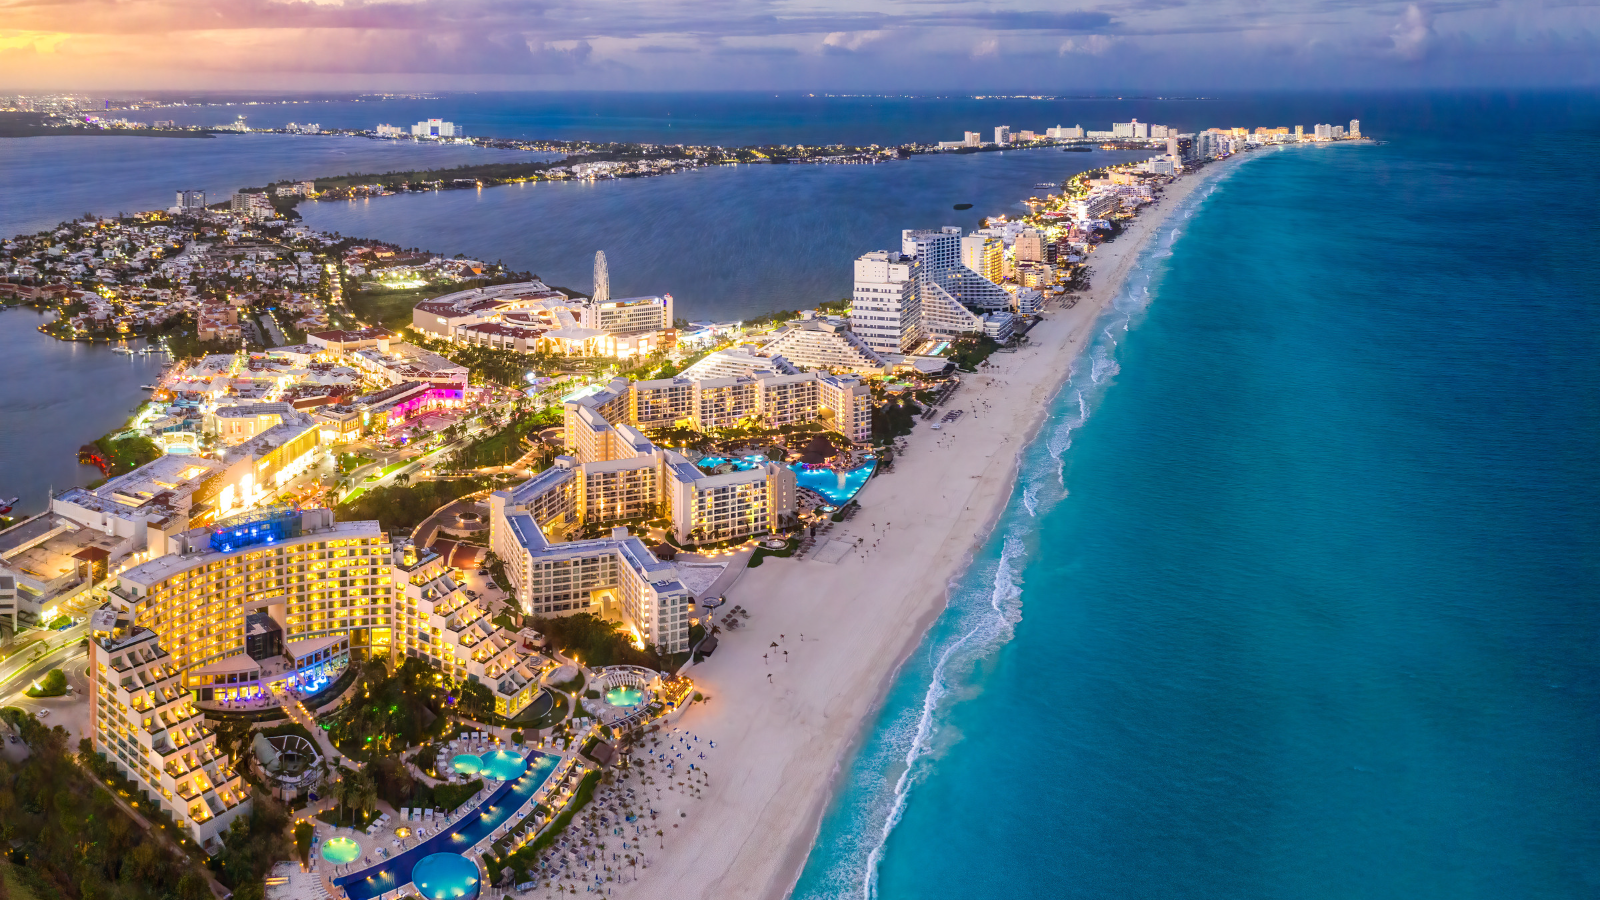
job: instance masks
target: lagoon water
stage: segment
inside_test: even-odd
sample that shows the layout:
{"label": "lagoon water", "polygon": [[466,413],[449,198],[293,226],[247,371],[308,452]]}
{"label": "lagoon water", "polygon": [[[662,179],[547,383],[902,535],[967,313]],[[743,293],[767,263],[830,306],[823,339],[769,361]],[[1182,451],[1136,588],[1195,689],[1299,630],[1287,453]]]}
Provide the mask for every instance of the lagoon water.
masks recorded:
{"label": "lagoon water", "polygon": [[355,137],[270,134],[225,134],[210,138],[169,138],[102,136],[36,137],[0,140],[0,239],[38,231],[86,214],[111,215],[171,207],[177,189],[205,189],[210,203],[224,202],[241,187],[265,185],[271,181],[509,161],[515,162],[553,158],[552,154],[430,143],[381,141]]}
{"label": "lagoon water", "polygon": [[[971,898],[1592,898],[1600,888],[1600,587],[1600,479],[1593,462],[1600,431],[1600,313],[1591,201],[1600,191],[1596,170],[1562,163],[1600,151],[1600,117],[1591,99],[1457,111],[1451,126],[1397,127],[1389,144],[1269,151],[1235,168],[1153,246],[1023,458],[1017,492],[942,616],[900,673],[827,813],[794,897]],[[1506,198],[1541,196],[1537,218]],[[1460,134],[1503,135],[1460,146]]]}
{"label": "lagoon water", "polygon": [[[756,165],[713,167],[669,176],[589,182],[527,183],[477,191],[450,191],[300,205],[305,222],[315,228],[425,247],[448,255],[463,252],[537,274],[548,283],[590,291],[594,251],[606,252],[613,297],[672,293],[677,317],[727,320],[783,309],[799,309],[848,296],[852,289],[852,259],[866,251],[899,247],[900,229],[952,225],[974,228],[983,216],[1026,212],[1021,201],[1084,169],[1138,157],[1130,152],[1065,153],[1055,150],[1027,150],[965,155],[918,156],[907,160],[866,165]],[[957,203],[973,203],[972,210],[954,211]]]}
{"label": "lagoon water", "polygon": [[102,477],[99,469],[77,463],[77,448],[123,425],[151,393],[140,388],[158,379],[168,358],[163,355],[126,355],[113,353],[108,346],[61,342],[38,333],[37,327],[52,320],[55,314],[24,307],[0,311],[0,498],[19,497],[18,512],[33,514],[45,509],[50,491],[85,485]]}

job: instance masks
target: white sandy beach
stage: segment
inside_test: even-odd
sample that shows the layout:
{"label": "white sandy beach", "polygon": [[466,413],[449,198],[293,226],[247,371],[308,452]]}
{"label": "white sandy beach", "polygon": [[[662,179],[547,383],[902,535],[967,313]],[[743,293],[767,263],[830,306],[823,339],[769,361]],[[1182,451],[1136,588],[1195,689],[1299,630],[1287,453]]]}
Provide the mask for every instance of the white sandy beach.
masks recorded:
{"label": "white sandy beach", "polygon": [[870,480],[858,498],[862,510],[829,537],[859,544],[836,563],[771,558],[743,575],[729,592],[729,602],[751,611],[747,627],[722,635],[715,655],[689,672],[710,700],[687,711],[679,724],[718,745],[703,765],[712,777],[702,800],[664,804],[665,847],[638,880],[615,888],[615,897],[778,898],[788,894],[806,858],[838,775],[900,664],[944,607],[948,585],[959,575],[1011,496],[1017,460],[1105,306],[1113,299],[1147,239],[1187,194],[1239,160],[1239,156],[1170,185],[1156,208],[1145,210],[1121,237],[1093,253],[1093,287],[1072,310],[1053,310],[1031,333],[1027,349],[994,355],[981,374],[969,374],[944,408],[968,411],[936,432],[921,421],[892,471]]}

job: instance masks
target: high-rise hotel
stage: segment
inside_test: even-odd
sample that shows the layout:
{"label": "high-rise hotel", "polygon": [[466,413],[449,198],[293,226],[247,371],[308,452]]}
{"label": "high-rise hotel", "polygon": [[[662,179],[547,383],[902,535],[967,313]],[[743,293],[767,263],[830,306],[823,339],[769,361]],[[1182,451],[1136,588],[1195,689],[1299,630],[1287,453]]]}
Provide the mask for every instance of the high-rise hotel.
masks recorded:
{"label": "high-rise hotel", "polygon": [[122,572],[90,624],[91,736],[95,749],[130,778],[200,844],[217,840],[232,818],[248,810],[248,789],[228,770],[205,719],[206,711],[292,689],[303,696],[332,685],[354,659],[375,656],[425,659],[451,679],[487,685],[500,715],[515,716],[535,698],[540,677],[555,664],[536,650],[537,634],[496,626],[480,602],[468,597],[445,560],[430,550],[394,549],[377,522],[334,522],[331,510],[269,509],[166,537],[156,557]]}
{"label": "high-rise hotel", "polygon": [[390,547],[376,522],[333,523],[331,511],[270,510],[233,519],[216,528],[182,532],[167,539],[166,553],[121,573],[109,593],[111,601],[90,620],[91,737],[97,750],[134,780],[199,843],[216,838],[247,801],[248,792],[218,756],[200,704],[263,696],[279,681],[310,691],[332,679],[348,664],[352,650],[387,652],[390,636]]}
{"label": "high-rise hotel", "polygon": [[872,251],[855,260],[850,326],[876,353],[908,353],[928,339],[949,340],[965,334],[984,333],[986,313],[1020,311],[1017,298],[999,286],[1002,247],[985,236],[963,236],[960,227],[946,226],[937,230],[903,230],[900,251]]}

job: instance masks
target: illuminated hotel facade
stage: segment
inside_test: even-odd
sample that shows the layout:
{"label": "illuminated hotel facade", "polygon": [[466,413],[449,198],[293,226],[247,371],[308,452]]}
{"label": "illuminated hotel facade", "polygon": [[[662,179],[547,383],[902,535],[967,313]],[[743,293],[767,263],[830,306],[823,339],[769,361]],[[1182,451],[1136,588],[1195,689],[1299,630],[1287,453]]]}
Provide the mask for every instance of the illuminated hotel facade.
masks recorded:
{"label": "illuminated hotel facade", "polygon": [[[185,688],[195,690],[201,702],[246,699],[263,694],[268,683],[287,679],[305,687],[314,684],[340,654],[386,652],[390,641],[390,546],[377,522],[333,522],[331,510],[270,510],[225,522],[221,528],[187,532],[168,539],[168,553],[122,572],[110,594],[133,612],[135,624],[154,631],[185,676]],[[246,615],[259,612],[281,632],[283,652],[269,660],[251,660],[245,652]]]}
{"label": "illuminated hotel facade", "polygon": [[432,550],[394,549],[377,522],[334,522],[331,510],[270,509],[227,520],[217,526],[174,534],[150,550],[161,555],[119,574],[104,607],[92,614],[89,649],[91,737],[95,750],[111,762],[202,844],[220,837],[231,818],[248,809],[248,791],[220,757],[204,717],[208,708],[268,697],[287,687],[308,695],[331,685],[354,660],[373,656],[422,658],[454,680],[486,684],[501,715],[514,716],[537,697],[540,679],[557,664],[535,650],[541,636],[529,630],[513,631],[494,624],[479,601],[469,598],[446,561]]}
{"label": "illuminated hotel facade", "polygon": [[281,683],[308,693],[328,684],[348,665],[352,652],[388,652],[390,628],[391,577],[388,540],[376,522],[334,523],[330,510],[275,510],[228,520],[221,527],[183,532],[166,538],[165,554],[121,573],[108,593],[111,602],[92,615],[89,648],[91,737],[95,750],[119,769],[201,844],[218,839],[233,817],[248,810],[248,791],[222,760],[204,717],[204,704],[263,697]]}
{"label": "illuminated hotel facade", "polygon": [[241,776],[232,774],[190,692],[183,687],[183,671],[161,645],[157,632],[134,624],[133,617],[107,605],[92,615],[89,661],[90,737],[95,750],[143,789],[147,799],[169,813],[175,824],[200,844],[215,847],[233,819],[250,812],[249,792]]}

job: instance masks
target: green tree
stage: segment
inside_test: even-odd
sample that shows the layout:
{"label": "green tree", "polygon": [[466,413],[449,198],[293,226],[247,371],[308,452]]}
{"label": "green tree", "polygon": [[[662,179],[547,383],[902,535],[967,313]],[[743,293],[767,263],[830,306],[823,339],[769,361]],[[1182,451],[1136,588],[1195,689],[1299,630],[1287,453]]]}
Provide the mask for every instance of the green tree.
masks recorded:
{"label": "green tree", "polygon": [[177,886],[177,900],[211,900],[212,895],[205,879],[198,871],[190,870],[179,879]]}
{"label": "green tree", "polygon": [[487,686],[480,683],[469,681],[463,681],[457,687],[459,709],[467,716],[480,719],[493,711],[494,707],[494,696]]}
{"label": "green tree", "polygon": [[46,697],[61,696],[67,692],[67,679],[62,669],[51,669],[36,685],[29,688],[27,692],[27,696],[40,697]]}
{"label": "green tree", "polygon": [[364,817],[375,809],[377,801],[377,791],[375,782],[371,774],[365,770],[356,775],[356,784],[353,790],[353,800],[355,808],[359,810]]}

